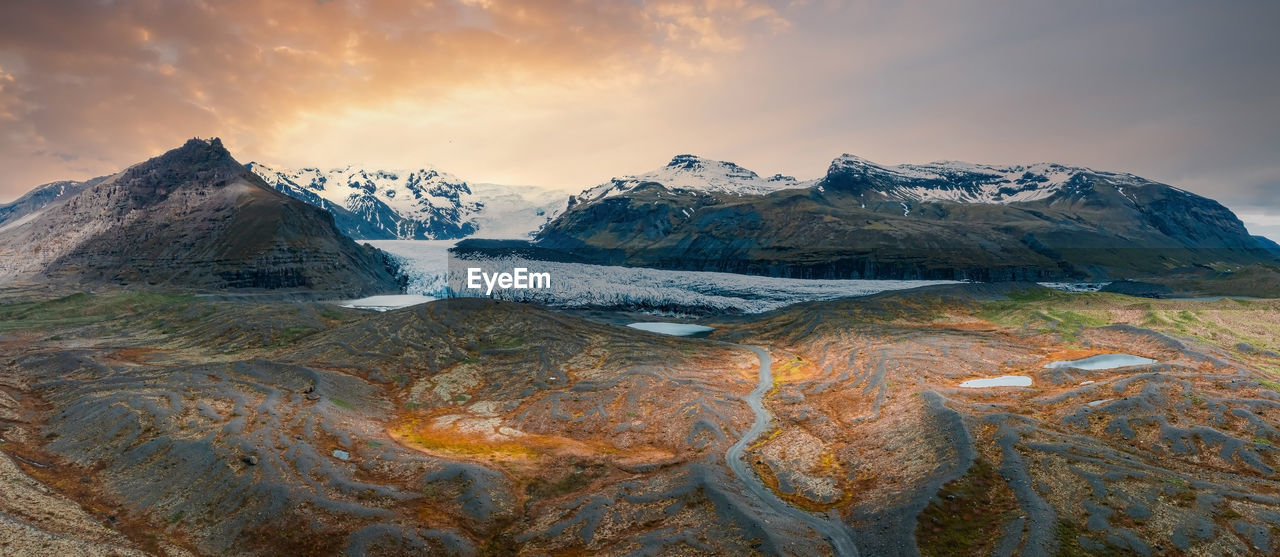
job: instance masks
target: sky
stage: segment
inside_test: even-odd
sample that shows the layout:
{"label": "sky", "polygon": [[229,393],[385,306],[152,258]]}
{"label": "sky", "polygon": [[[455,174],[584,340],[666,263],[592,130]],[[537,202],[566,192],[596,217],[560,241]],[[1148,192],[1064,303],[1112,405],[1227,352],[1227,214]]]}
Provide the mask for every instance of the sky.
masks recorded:
{"label": "sky", "polygon": [[886,164],[955,160],[1007,164],[1050,161],[1137,174],[1219,200],[1237,212],[1253,232],[1280,239],[1280,22],[1280,1],[1141,1],[840,2],[827,0],[618,0],[603,2],[556,0],[321,1],[5,0],[0,9],[0,203],[43,183],[108,174],[198,137],[219,136],[238,159],[287,166],[414,168],[432,165],[471,181],[579,190],[616,176],[652,171],[680,152],[733,161],[761,173],[818,178],[834,157],[847,152]]}

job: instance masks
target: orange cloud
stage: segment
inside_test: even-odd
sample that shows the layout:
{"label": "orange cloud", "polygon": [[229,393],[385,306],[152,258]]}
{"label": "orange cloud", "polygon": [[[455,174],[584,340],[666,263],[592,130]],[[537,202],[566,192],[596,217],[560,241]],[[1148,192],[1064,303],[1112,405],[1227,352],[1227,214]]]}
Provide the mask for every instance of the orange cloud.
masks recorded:
{"label": "orange cloud", "polygon": [[407,103],[421,109],[434,108],[454,97],[492,89],[567,90],[638,85],[647,81],[710,71],[709,56],[737,50],[753,35],[775,33],[786,28],[786,20],[767,4],[742,0],[623,2],[537,0],[379,1],[261,1],[173,2],[162,0],[51,2],[18,0],[0,4],[0,118],[0,162],[9,174],[0,185],[0,198],[9,198],[42,181],[109,172],[194,136],[221,135],[240,156],[290,151],[282,134],[298,127],[298,118],[384,110]]}

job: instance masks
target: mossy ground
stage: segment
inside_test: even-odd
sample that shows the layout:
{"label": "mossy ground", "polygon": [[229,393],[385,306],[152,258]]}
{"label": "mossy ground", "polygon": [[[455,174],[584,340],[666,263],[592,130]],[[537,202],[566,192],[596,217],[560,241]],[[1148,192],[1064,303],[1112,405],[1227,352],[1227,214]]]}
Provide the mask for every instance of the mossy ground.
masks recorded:
{"label": "mossy ground", "polygon": [[1017,516],[1018,506],[1012,490],[988,460],[979,457],[973,464],[967,474],[947,484],[938,492],[937,496],[919,516],[916,536],[922,556],[937,556],[988,555],[1001,538],[1003,525]]}
{"label": "mossy ground", "polygon": [[1190,300],[1156,300],[1105,293],[1071,293],[1039,288],[1010,295],[1010,299],[985,303],[977,312],[976,316],[999,326],[1028,333],[1058,333],[1066,343],[1073,343],[1082,329],[1117,324],[1129,324],[1185,338],[1196,339],[1236,353],[1243,342],[1260,352],[1280,350],[1280,299],[1194,301]]}

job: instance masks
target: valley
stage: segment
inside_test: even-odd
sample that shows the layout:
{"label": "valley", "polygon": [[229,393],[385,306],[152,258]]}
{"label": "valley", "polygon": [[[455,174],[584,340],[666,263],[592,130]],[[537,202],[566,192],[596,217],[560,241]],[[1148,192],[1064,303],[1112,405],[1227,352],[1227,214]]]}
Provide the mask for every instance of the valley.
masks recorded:
{"label": "valley", "polygon": [[[954,163],[889,168],[845,155],[818,181],[763,177],[734,164],[681,155],[660,171],[616,179],[566,200],[563,213],[509,190],[499,195],[436,171],[275,171],[237,162],[217,139],[198,139],[102,179],[44,185],[0,210],[0,469],[12,489],[0,508],[0,551],[14,554],[487,555],[1269,555],[1280,543],[1280,301],[1273,258],[1221,204],[1136,177],[1053,165],[1002,168]],[[762,247],[787,259],[758,266]],[[1080,249],[1036,243],[1053,236]]]}
{"label": "valley", "polygon": [[7,1],[0,11],[0,557],[1267,557],[1280,555],[1280,70],[1280,2],[862,2],[790,0],[444,1]]}
{"label": "valley", "polygon": [[[400,554],[429,550],[458,554],[553,553],[689,553],[840,554],[1069,554],[1104,550],[1145,554],[1269,554],[1280,517],[1279,391],[1280,308],[1274,300],[1159,301],[1101,293],[1064,293],[1030,286],[944,285],[918,291],[805,303],[750,317],[702,321],[715,327],[706,338],[671,337],[603,323],[606,314],[577,316],[504,301],[455,298],[381,313],[310,302],[218,301],[185,293],[120,290],[76,294],[49,288],[7,289],[0,307],[0,362],[6,367],[0,433],[18,479],[61,507],[24,499],[0,508],[5,517],[34,526],[6,542],[23,548],[55,538],[89,552],[123,550],[169,555],[219,553],[233,546],[251,552]],[[1097,370],[1047,365],[1109,353],[1133,353],[1156,363]],[[1030,387],[961,388],[962,381],[1007,375],[1032,377]]]}

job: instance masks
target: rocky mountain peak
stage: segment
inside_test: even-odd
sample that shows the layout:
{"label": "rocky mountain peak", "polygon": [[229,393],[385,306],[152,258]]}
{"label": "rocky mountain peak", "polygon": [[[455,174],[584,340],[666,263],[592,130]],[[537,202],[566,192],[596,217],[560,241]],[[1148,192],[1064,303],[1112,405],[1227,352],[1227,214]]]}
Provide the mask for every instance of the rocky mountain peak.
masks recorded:
{"label": "rocky mountain peak", "polygon": [[71,195],[44,199],[44,207],[26,213],[26,221],[0,230],[0,244],[15,248],[0,252],[0,279],[36,276],[67,281],[154,284],[199,288],[295,288],[351,295],[396,291],[401,287],[389,258],[373,249],[359,246],[338,231],[332,216],[323,210],[278,193],[234,159],[218,138],[195,139],[106,179],[87,182]]}
{"label": "rocky mountain peak", "polygon": [[156,159],[151,160],[172,163],[229,163],[235,166],[239,165],[217,136],[209,139],[197,138],[190,139],[181,146],[167,152]]}
{"label": "rocky mountain peak", "polygon": [[674,156],[666,166],[668,168],[680,168],[690,170],[698,168],[701,164],[703,160],[702,158],[691,154],[679,154]]}
{"label": "rocky mountain peak", "polygon": [[829,173],[847,169],[884,168],[879,165],[865,158],[854,155],[848,153],[844,153],[833,160],[828,169]]}
{"label": "rocky mountain peak", "polygon": [[179,187],[214,187],[224,185],[238,178],[249,176],[249,172],[232,157],[219,138],[214,137],[209,139],[193,138],[177,148],[126,169],[114,180],[118,184],[127,184],[134,193],[139,195],[151,193],[165,194]]}

